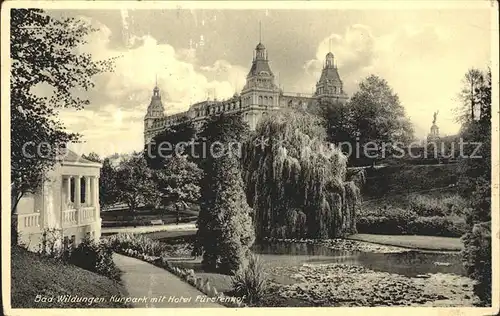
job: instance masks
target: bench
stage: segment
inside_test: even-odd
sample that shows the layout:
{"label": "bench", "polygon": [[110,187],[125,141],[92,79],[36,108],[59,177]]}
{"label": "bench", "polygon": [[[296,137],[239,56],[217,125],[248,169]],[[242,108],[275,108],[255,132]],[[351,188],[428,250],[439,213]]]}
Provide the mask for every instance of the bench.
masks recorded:
{"label": "bench", "polygon": [[163,220],[159,219],[157,220],[151,220],[151,224],[154,225],[162,225],[164,224]]}

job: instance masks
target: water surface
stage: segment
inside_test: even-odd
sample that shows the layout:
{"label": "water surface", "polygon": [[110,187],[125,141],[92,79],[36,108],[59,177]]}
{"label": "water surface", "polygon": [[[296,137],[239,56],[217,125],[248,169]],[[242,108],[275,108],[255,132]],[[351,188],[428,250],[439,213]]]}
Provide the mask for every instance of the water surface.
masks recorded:
{"label": "water surface", "polygon": [[447,273],[461,275],[465,275],[465,271],[462,264],[460,254],[453,252],[430,252],[410,251],[398,253],[380,253],[331,249],[322,245],[302,243],[292,243],[275,242],[255,245],[253,248],[254,253],[260,254],[264,262],[267,264],[279,266],[293,266],[307,264],[341,263],[342,264],[362,266],[375,271],[394,273],[412,277],[429,273]]}

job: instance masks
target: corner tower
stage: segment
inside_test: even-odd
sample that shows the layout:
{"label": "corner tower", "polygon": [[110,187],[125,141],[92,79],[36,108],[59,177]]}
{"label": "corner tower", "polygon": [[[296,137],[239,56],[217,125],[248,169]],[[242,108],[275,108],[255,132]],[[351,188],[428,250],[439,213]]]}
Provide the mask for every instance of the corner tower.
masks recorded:
{"label": "corner tower", "polygon": [[246,83],[241,92],[241,98],[242,108],[247,111],[247,121],[249,124],[251,129],[254,129],[264,110],[274,107],[277,107],[279,103],[279,89],[275,83],[275,77],[270,67],[267,50],[260,39],[254,51],[252,64],[246,79]]}
{"label": "corner tower", "polygon": [[156,82],[155,86],[153,90],[153,94],[145,116],[144,119],[144,140],[145,144],[149,143],[149,142],[154,135],[153,135],[152,131],[154,127],[153,124],[155,120],[160,119],[164,117],[164,107],[162,103],[160,91]]}
{"label": "corner tower", "polygon": [[326,99],[335,100],[343,103],[348,99],[347,95],[343,90],[343,83],[339,75],[336,63],[335,62],[333,53],[329,52],[326,56],[320,79],[319,80],[316,85],[315,97],[319,99],[328,98]]}

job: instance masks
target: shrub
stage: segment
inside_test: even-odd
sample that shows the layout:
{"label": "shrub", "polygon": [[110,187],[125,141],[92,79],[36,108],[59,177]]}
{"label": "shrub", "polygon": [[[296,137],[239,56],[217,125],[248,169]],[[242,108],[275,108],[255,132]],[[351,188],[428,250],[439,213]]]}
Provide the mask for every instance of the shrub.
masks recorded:
{"label": "shrub", "polygon": [[112,257],[112,249],[102,242],[96,242],[86,238],[74,249],[70,250],[69,260],[69,263],[73,264],[82,268],[108,277],[112,279],[119,280],[121,275],[121,272],[114,263]]}
{"label": "shrub", "polygon": [[168,247],[164,244],[159,241],[151,239],[143,235],[139,234],[123,233],[112,235],[106,239],[106,244],[112,249],[118,252],[122,252],[128,249],[152,256],[160,257],[163,253],[168,251]]}
{"label": "shrub", "polygon": [[464,259],[464,265],[469,276],[478,282],[474,285],[474,292],[480,298],[482,303],[487,305],[491,303],[491,277],[492,272],[491,259],[491,222],[482,222],[473,226],[472,230],[463,236],[464,248],[462,252],[462,256]]}
{"label": "shrub", "polygon": [[246,302],[251,305],[256,305],[262,300],[268,287],[268,281],[264,272],[264,268],[262,262],[258,256],[252,254],[249,258],[248,263],[236,272],[232,279],[233,290],[235,295],[241,297],[245,297]]}
{"label": "shrub", "polygon": [[466,202],[463,198],[458,195],[453,195],[440,198],[417,194],[409,196],[408,202],[409,208],[420,216],[435,216],[458,215],[462,215],[467,206]]}
{"label": "shrub", "polygon": [[357,228],[359,233],[386,234],[408,234],[451,237],[460,237],[466,232],[466,224],[464,219],[458,216],[418,216],[415,212],[401,209],[382,209],[377,212],[369,213],[373,214],[357,218]]}

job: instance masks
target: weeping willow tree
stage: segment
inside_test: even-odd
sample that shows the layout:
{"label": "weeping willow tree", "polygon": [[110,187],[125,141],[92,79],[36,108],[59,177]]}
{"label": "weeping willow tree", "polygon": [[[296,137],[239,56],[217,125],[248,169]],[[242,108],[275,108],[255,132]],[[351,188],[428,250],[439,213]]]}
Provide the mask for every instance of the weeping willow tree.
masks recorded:
{"label": "weeping willow tree", "polygon": [[263,118],[256,129],[256,133],[246,143],[242,159],[243,173],[248,201],[254,212],[254,223],[257,239],[268,238],[328,238],[341,237],[355,232],[355,218],[360,199],[359,184],[363,179],[358,176],[347,182],[347,157],[337,148],[325,141],[326,133],[318,117],[305,113],[282,111]]}

